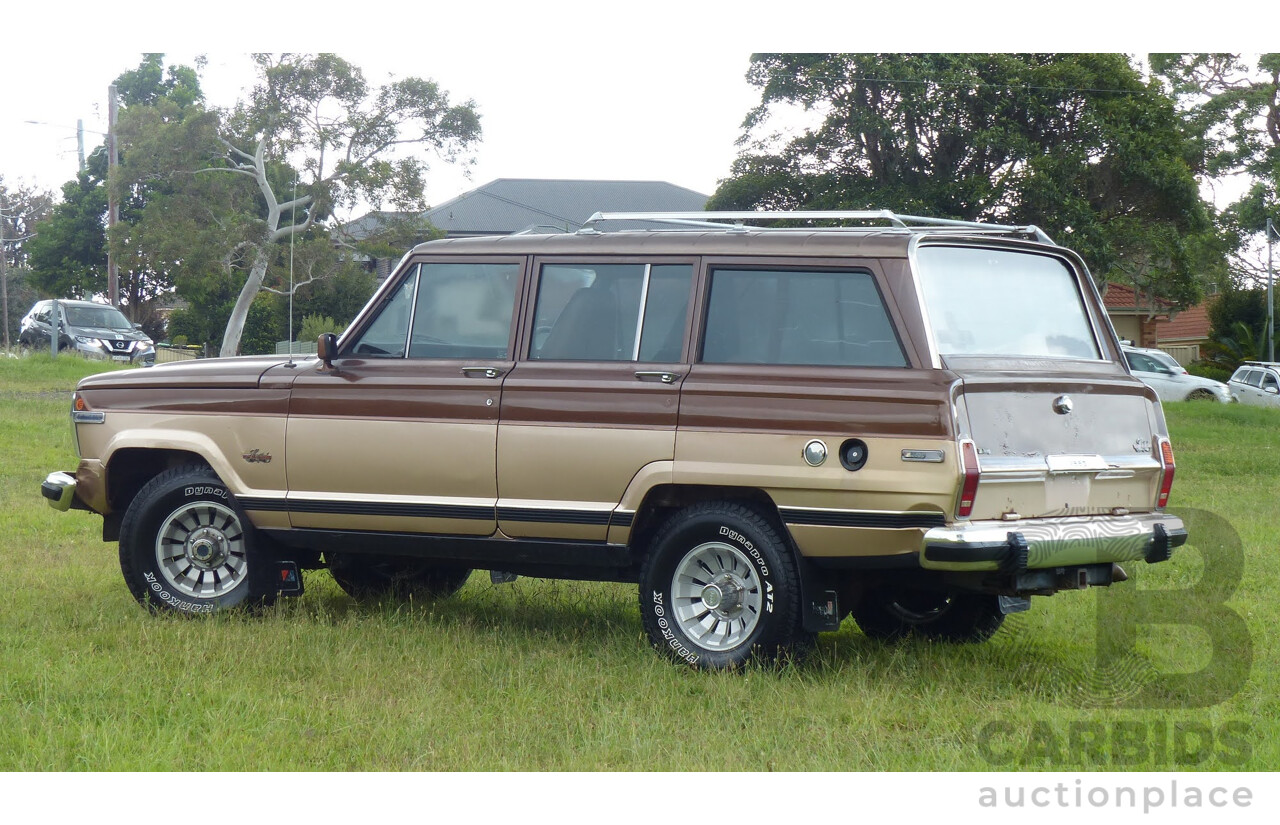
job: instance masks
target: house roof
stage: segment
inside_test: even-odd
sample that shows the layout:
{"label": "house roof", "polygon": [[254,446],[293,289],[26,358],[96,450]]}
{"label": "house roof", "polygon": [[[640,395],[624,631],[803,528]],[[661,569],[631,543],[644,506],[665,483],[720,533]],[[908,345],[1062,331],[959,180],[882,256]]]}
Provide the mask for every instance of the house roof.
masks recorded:
{"label": "house roof", "polygon": [[1120,314],[1144,313],[1153,312],[1160,314],[1167,313],[1171,307],[1170,303],[1159,298],[1153,299],[1149,296],[1143,296],[1140,305],[1133,286],[1116,283],[1107,283],[1102,301],[1109,312]]}
{"label": "house roof", "polygon": [[425,216],[435,226],[444,230],[451,236],[510,234],[533,228],[566,232],[576,231],[596,211],[701,211],[705,206],[708,196],[662,181],[619,181],[503,178],[492,181],[429,210]]}
{"label": "house roof", "polygon": [[1169,321],[1160,323],[1157,327],[1157,335],[1159,343],[1170,343],[1178,341],[1196,341],[1208,339],[1212,324],[1208,312],[1212,299],[1187,309],[1177,314]]}

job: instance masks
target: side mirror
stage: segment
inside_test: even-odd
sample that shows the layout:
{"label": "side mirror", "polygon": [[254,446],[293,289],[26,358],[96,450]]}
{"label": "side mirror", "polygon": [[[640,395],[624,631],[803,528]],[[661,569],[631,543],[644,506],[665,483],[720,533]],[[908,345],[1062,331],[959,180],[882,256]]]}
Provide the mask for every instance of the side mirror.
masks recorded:
{"label": "side mirror", "polygon": [[317,340],[317,355],[326,368],[332,368],[332,361],[337,353],[337,336],[332,333],[322,333]]}
{"label": "side mirror", "polygon": [[134,330],[139,330],[139,332],[143,328],[141,323],[135,323],[132,325]]}
{"label": "side mirror", "polygon": [[1266,393],[1274,395],[1280,394],[1280,389],[1275,386],[1267,386],[1263,389]]}

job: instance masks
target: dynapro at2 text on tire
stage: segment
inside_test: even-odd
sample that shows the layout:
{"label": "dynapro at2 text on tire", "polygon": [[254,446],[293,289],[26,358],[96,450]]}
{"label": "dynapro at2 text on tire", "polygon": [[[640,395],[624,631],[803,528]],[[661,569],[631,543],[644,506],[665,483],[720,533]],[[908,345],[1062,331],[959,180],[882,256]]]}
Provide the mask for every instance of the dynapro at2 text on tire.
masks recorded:
{"label": "dynapro at2 text on tire", "polygon": [[794,558],[771,521],[753,506],[736,503],[707,503],[692,506],[673,515],[657,532],[640,575],[640,598],[643,623],[654,646],[674,659],[701,668],[730,668],[747,661],[754,655],[772,656],[802,639],[798,576]]}
{"label": "dynapro at2 text on tire", "polygon": [[189,465],[165,471],[145,485],[126,510],[121,526],[119,551],[122,573],[134,597],[155,612],[206,613],[243,604],[261,604],[273,601],[277,591],[269,583],[256,554],[254,530],[229,492],[208,466]]}

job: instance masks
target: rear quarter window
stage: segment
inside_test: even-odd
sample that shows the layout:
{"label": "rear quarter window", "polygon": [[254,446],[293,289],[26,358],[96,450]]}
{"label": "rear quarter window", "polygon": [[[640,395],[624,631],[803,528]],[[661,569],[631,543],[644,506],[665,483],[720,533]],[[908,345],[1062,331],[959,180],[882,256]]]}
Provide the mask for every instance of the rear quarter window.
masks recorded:
{"label": "rear quarter window", "polygon": [[713,269],[701,361],[708,363],[905,367],[908,363],[872,273],[865,271],[818,271],[783,269],[726,269]]}

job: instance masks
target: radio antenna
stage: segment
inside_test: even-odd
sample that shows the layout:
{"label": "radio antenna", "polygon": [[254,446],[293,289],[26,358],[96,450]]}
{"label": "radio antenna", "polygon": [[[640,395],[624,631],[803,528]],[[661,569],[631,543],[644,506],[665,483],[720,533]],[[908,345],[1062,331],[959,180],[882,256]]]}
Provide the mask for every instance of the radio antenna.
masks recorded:
{"label": "radio antenna", "polygon": [[289,289],[288,312],[288,367],[293,368],[294,341],[293,326],[294,278],[294,245],[296,233],[297,175],[295,171],[291,212],[291,225],[293,229],[290,236]]}

